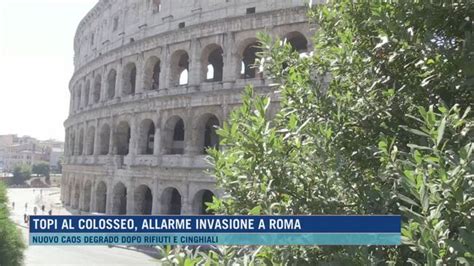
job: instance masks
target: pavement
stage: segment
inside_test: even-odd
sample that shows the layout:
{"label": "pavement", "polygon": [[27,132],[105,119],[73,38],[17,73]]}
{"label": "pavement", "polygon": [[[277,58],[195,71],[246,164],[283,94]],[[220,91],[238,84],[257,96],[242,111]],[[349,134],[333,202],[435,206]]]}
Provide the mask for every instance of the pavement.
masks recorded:
{"label": "pavement", "polygon": [[[28,246],[24,253],[25,256],[24,265],[86,265],[90,266],[97,265],[160,265],[160,261],[152,256],[157,254],[151,254],[145,250],[139,250],[133,247],[117,246],[110,247],[106,246]],[[24,221],[24,214],[33,215],[34,207],[37,206],[37,215],[47,215],[50,209],[53,215],[71,215],[71,212],[64,208],[60,200],[60,192],[59,188],[9,188],[8,193],[11,218],[21,230],[23,237],[28,245],[28,226]],[[45,205],[45,212],[41,211],[41,205]],[[12,202],[16,204],[12,208]]]}

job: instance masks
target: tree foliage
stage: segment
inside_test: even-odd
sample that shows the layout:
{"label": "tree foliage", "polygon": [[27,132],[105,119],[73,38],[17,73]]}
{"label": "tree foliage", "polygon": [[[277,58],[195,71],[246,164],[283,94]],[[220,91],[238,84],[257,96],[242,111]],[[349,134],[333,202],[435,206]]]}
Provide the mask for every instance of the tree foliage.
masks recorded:
{"label": "tree foliage", "polygon": [[25,184],[23,183],[31,177],[31,175],[32,171],[30,166],[25,164],[19,164],[21,165],[16,165],[14,168],[12,180],[13,185],[14,184]]}
{"label": "tree foliage", "polygon": [[419,263],[433,265],[437,264],[472,263],[473,213],[474,205],[472,147],[472,115],[467,108],[474,102],[474,86],[468,79],[470,46],[465,40],[472,32],[473,3],[459,2],[359,1],[341,0],[310,8],[309,15],[311,22],[318,25],[314,39],[314,51],[305,55],[298,54],[288,43],[263,35],[259,36],[263,49],[259,63],[264,67],[266,77],[275,80],[281,95],[281,110],[270,120],[269,98],[247,88],[243,96],[243,105],[232,113],[228,122],[218,131],[223,149],[209,152],[218,184],[226,194],[220,199],[215,199],[211,207],[216,213],[233,214],[403,214],[403,245],[399,247],[312,247],[286,246],[251,248],[230,247],[222,256],[202,258],[207,262],[241,261],[243,255],[255,254],[256,263],[301,265],[319,263],[350,265]]}
{"label": "tree foliage", "polygon": [[8,205],[8,201],[6,193],[6,188],[3,182],[0,182],[0,249],[0,265],[12,265],[10,266],[22,265],[23,257],[23,252],[25,248],[25,244],[23,242],[20,231],[16,227],[14,223],[10,220],[9,216]]}
{"label": "tree foliage", "polygon": [[38,175],[43,176],[47,178],[49,178],[50,174],[50,168],[48,163],[44,162],[40,163],[38,163],[33,165],[32,169],[32,173]]}

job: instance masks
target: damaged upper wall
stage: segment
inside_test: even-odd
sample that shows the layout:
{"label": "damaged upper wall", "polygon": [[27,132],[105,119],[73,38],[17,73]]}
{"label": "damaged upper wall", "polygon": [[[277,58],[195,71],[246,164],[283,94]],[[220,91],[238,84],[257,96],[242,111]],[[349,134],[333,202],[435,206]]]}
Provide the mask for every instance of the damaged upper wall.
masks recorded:
{"label": "damaged upper wall", "polygon": [[75,53],[74,62],[76,70],[101,55],[130,43],[149,37],[178,30],[210,21],[234,17],[244,16],[287,8],[304,6],[306,0],[207,0],[100,0],[79,24],[74,41],[74,49]]}

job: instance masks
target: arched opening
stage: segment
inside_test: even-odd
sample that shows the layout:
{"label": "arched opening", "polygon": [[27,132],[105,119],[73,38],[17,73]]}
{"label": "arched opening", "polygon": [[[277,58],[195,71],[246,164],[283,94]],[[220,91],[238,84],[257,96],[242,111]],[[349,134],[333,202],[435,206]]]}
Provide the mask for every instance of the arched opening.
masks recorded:
{"label": "arched opening", "polygon": [[84,138],[84,131],[81,127],[79,134],[78,153],[78,155],[83,155],[83,148],[84,144],[83,146]]}
{"label": "arched opening", "polygon": [[119,215],[125,215],[127,211],[127,189],[123,183],[119,182],[115,186],[113,190],[113,199],[112,214]]}
{"label": "arched opening", "polygon": [[129,152],[130,139],[131,135],[131,131],[130,127],[128,123],[124,121],[123,121],[121,122],[120,122],[116,129],[116,131],[114,135],[114,146],[117,155],[127,155]]}
{"label": "arched opening", "polygon": [[294,50],[301,54],[302,53],[304,53],[308,51],[308,42],[305,36],[299,32],[295,31],[290,33],[285,36],[286,41],[291,45]]}
{"label": "arched opening", "polygon": [[157,57],[153,56],[152,57],[148,59],[146,64],[145,71],[145,87],[149,90],[158,90],[160,84],[161,64],[160,60]]}
{"label": "arched opening", "polygon": [[219,126],[219,122],[217,118],[215,116],[211,116],[207,121],[205,125],[204,136],[204,151],[205,151],[209,148],[218,148],[219,141],[218,136],[216,132],[217,127]]}
{"label": "arched opening", "polygon": [[133,63],[128,63],[125,67],[123,71],[123,82],[122,95],[131,95],[135,94],[136,84],[136,78],[137,72],[136,65]]}
{"label": "arched opening", "polygon": [[110,128],[108,124],[104,124],[101,129],[99,137],[100,138],[99,142],[100,146],[100,155],[106,155],[109,153],[110,135]]}
{"label": "arched opening", "polygon": [[85,154],[88,155],[93,155],[94,151],[95,137],[95,127],[92,126],[91,128],[90,126],[87,132],[86,149]]}
{"label": "arched opening", "polygon": [[164,190],[161,198],[162,212],[164,214],[178,215],[181,214],[181,196],[177,189],[171,187]]}
{"label": "arched opening", "polygon": [[84,189],[83,202],[83,206],[82,211],[89,212],[90,212],[91,193],[92,191],[92,182],[89,180],[88,180],[85,185]]}
{"label": "arched opening", "polygon": [[179,50],[174,53],[171,58],[171,84],[175,85],[184,85],[188,84],[189,74],[188,75],[189,67],[189,57],[187,53],[183,50]]}
{"label": "arched opening", "polygon": [[101,95],[101,75],[96,75],[94,82],[94,88],[93,97],[94,103],[98,103],[100,99]]}
{"label": "arched opening", "polygon": [[90,87],[90,82],[88,79],[86,82],[84,96],[84,106],[87,106],[89,103]]}
{"label": "arched opening", "polygon": [[115,69],[111,69],[113,70],[110,70],[108,75],[107,78],[107,95],[108,99],[113,99],[115,96],[116,85],[116,81],[117,73]]}
{"label": "arched opening", "polygon": [[135,191],[134,199],[135,201],[135,213],[141,215],[150,215],[152,211],[152,205],[153,199],[151,190],[148,186],[144,185],[140,185]]}
{"label": "arched opening", "polygon": [[139,149],[139,154],[142,154],[151,155],[154,153],[154,149],[155,125],[152,120],[148,119],[142,121],[140,128]]}
{"label": "arched opening", "polygon": [[247,79],[252,78],[256,78],[259,71],[258,67],[255,66],[257,55],[261,50],[258,46],[258,42],[255,42],[250,44],[243,50],[242,57],[242,62],[241,77]]}
{"label": "arched opening", "polygon": [[106,184],[102,181],[97,185],[96,194],[96,211],[99,213],[106,213],[107,192],[107,188]]}
{"label": "arched opening", "polygon": [[219,139],[216,131],[220,124],[218,119],[215,115],[211,114],[205,114],[195,121],[195,125],[193,131],[193,135],[196,142],[195,144],[199,147],[201,153],[205,154],[208,148],[218,148],[219,143]]}
{"label": "arched opening", "polygon": [[74,196],[72,208],[74,209],[78,209],[79,208],[80,192],[80,187],[78,183],[75,185],[74,192]]}
{"label": "arched opening", "polygon": [[164,139],[163,147],[165,148],[165,154],[184,154],[184,146],[185,130],[184,121],[178,116],[174,116],[168,120],[165,126]]}
{"label": "arched opening", "polygon": [[152,4],[153,4],[152,8],[152,12],[155,13],[161,12],[162,5],[161,4],[161,0],[152,0]]}
{"label": "arched opening", "polygon": [[208,208],[206,203],[210,203],[213,201],[214,193],[213,193],[209,190],[201,190],[195,194],[193,201],[193,213],[196,214],[200,214],[204,215],[209,214],[213,214],[212,210],[211,212],[206,209]]}
{"label": "arched opening", "polygon": [[223,77],[223,68],[224,64],[223,57],[223,51],[220,46],[213,44],[215,45],[211,45],[204,49],[203,54],[202,62],[204,73],[203,71],[204,76],[204,80],[210,82],[222,81]]}

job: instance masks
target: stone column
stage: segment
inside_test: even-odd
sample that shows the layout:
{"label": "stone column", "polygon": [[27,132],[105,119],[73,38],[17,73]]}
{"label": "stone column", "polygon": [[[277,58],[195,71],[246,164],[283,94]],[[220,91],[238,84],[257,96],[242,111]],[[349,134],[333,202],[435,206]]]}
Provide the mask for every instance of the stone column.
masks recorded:
{"label": "stone column", "polygon": [[131,156],[132,160],[138,153],[138,139],[140,135],[139,131],[139,127],[137,126],[138,122],[137,119],[139,118],[133,117],[130,122],[130,126],[131,130],[130,131],[131,133],[129,147],[129,152],[128,156]]}
{"label": "stone column", "polygon": [[223,80],[224,88],[227,89],[231,88],[233,84],[237,78],[236,74],[239,67],[241,67],[241,62],[238,62],[237,57],[237,53],[235,45],[235,37],[233,32],[228,32],[225,37],[223,50],[224,54]]}
{"label": "stone column", "polygon": [[136,63],[136,85],[136,89],[135,93],[138,94],[140,94],[144,92],[145,90],[145,62],[144,53],[142,52],[138,57],[138,59]]}
{"label": "stone column", "polygon": [[76,124],[75,128],[76,128],[74,131],[74,137],[75,135],[74,144],[74,154],[75,156],[79,154],[79,141],[80,135],[79,128]]}
{"label": "stone column", "polygon": [[106,203],[106,214],[110,215],[112,214],[113,206],[113,184],[112,180],[108,180],[106,181],[107,185]]}
{"label": "stone column", "polygon": [[121,98],[122,94],[123,80],[122,73],[123,75],[123,67],[121,62],[118,66],[117,64],[116,73],[116,79],[115,90],[115,94],[114,98],[116,99]]}
{"label": "stone column", "polygon": [[201,48],[198,40],[196,39],[192,39],[191,42],[191,52],[189,56],[189,64],[188,79],[188,83],[190,87],[199,87],[199,85],[201,81],[201,68],[200,64]]}
{"label": "stone column", "polygon": [[135,189],[135,180],[131,179],[127,186],[127,215],[131,215],[135,214],[135,199],[134,195]]}
{"label": "stone column", "polygon": [[189,191],[190,191],[189,187],[189,183],[185,184],[186,185],[181,186],[181,192],[183,193],[181,200],[182,207],[181,208],[181,214],[191,214],[192,212],[192,207],[190,206]]}
{"label": "stone column", "polygon": [[87,142],[88,128],[87,121],[84,121],[83,124],[83,131],[82,148],[82,157],[85,157],[88,151],[87,152],[88,147]]}
{"label": "stone column", "polygon": [[152,206],[152,215],[157,215],[159,214],[160,204],[161,195],[157,194],[159,193],[159,185],[157,181],[153,179],[152,188],[153,201]]}
{"label": "stone column", "polygon": [[193,115],[190,108],[188,108],[186,117],[183,118],[185,125],[185,129],[184,150],[184,154],[193,156],[199,154],[199,152],[195,144],[194,137],[194,131],[195,131],[193,122]]}
{"label": "stone column", "polygon": [[110,133],[109,140],[109,148],[108,155],[116,155],[114,154],[114,150],[113,146],[114,144],[113,137],[114,139],[114,134],[115,126],[113,117],[112,116],[109,120]]}
{"label": "stone column", "polygon": [[78,210],[82,211],[83,207],[83,201],[84,195],[83,190],[84,192],[83,188],[83,184],[82,181],[83,177],[82,176],[81,181],[79,184],[79,199]]}
{"label": "stone column", "polygon": [[106,70],[106,69],[105,65],[102,69],[101,74],[101,89],[100,94],[99,103],[107,101],[108,97],[107,93],[108,93],[107,89],[108,85],[107,79],[108,74]]}
{"label": "stone column", "polygon": [[163,49],[161,54],[163,58],[160,58],[161,62],[161,66],[160,81],[159,90],[168,89],[169,89],[170,85],[170,79],[169,75],[171,66],[170,63],[170,52],[169,47],[167,44]]}
{"label": "stone column", "polygon": [[96,209],[96,178],[95,178],[92,180],[91,191],[90,208],[90,213],[98,211]]}
{"label": "stone column", "polygon": [[161,130],[158,124],[155,128],[154,142],[154,146],[153,155],[157,156],[161,154]]}
{"label": "stone column", "polygon": [[94,140],[93,155],[99,155],[100,153],[100,144],[99,135],[100,137],[99,120],[97,119],[95,119],[95,127]]}

